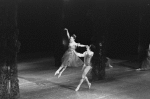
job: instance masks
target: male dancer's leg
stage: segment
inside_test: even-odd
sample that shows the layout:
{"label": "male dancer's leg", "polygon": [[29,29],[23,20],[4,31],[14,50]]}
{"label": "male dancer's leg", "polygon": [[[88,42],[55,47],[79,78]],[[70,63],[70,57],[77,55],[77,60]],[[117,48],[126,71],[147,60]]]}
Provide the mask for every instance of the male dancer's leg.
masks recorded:
{"label": "male dancer's leg", "polygon": [[91,84],[86,76],[89,71],[91,68],[91,66],[89,66],[85,67],[85,68],[82,75],[82,79],[81,79],[79,84],[75,90],[76,91],[78,91],[81,85],[84,81],[85,80],[86,80],[89,86],[90,89]]}
{"label": "male dancer's leg", "polygon": [[82,77],[82,80],[81,78],[80,82],[75,90],[76,91],[78,91],[82,83],[84,82],[85,78],[86,77]]}
{"label": "male dancer's leg", "polygon": [[89,87],[90,90],[91,84],[88,79],[87,76],[86,76],[89,71],[90,71],[92,67],[91,66],[87,66],[85,70],[85,79]]}
{"label": "male dancer's leg", "polygon": [[85,80],[86,80],[89,87],[90,90],[91,84],[88,79],[86,75]]}

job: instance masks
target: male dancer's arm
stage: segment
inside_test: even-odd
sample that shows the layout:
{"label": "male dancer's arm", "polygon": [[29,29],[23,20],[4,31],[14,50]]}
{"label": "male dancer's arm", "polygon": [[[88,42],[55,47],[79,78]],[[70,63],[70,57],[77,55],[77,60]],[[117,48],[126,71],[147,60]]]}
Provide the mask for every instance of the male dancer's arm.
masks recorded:
{"label": "male dancer's arm", "polygon": [[86,47],[88,45],[82,45],[84,44],[77,43],[77,46],[82,47]]}
{"label": "male dancer's arm", "polygon": [[76,52],[76,55],[79,57],[84,57],[85,55],[85,53],[81,54],[81,53]]}

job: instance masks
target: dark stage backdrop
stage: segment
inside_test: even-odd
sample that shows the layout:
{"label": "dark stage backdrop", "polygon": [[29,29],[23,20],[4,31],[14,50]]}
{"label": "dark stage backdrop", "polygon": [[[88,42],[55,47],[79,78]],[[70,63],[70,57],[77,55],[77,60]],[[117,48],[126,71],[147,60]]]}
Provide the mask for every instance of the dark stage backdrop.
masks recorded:
{"label": "dark stage backdrop", "polygon": [[[77,41],[84,44],[88,44],[91,42],[91,38],[95,35],[98,40],[100,40],[102,35],[103,34],[107,33],[107,37],[104,39],[107,39],[106,48],[107,55],[113,57],[119,55],[125,55],[129,54],[136,55],[138,50],[138,45],[139,33],[141,26],[145,28],[145,22],[142,18],[143,25],[141,25],[141,17],[148,17],[147,12],[142,12],[149,8],[146,1],[142,5],[139,1],[135,0],[125,1],[127,0],[64,0],[64,3],[62,2],[63,0],[23,0],[19,3],[18,16],[18,26],[20,31],[19,38],[21,42],[21,48],[20,53],[46,52],[53,52],[57,49],[56,44],[61,43],[61,38],[66,35],[62,28],[67,27],[69,30],[70,34],[77,34]],[[147,47],[149,41],[147,35],[148,35],[147,31],[143,31],[143,38],[147,37],[145,41]],[[81,52],[86,49],[80,49]],[[59,30],[62,29],[62,31]]]}
{"label": "dark stage backdrop", "polygon": [[139,36],[139,25],[140,27],[139,20],[139,14],[140,16],[139,9],[139,3],[138,1],[128,0],[107,0],[110,2],[107,2],[107,11],[108,27],[109,37],[110,41],[108,50],[113,56],[112,52],[113,53],[116,55],[120,55],[124,56],[128,54],[135,55],[137,54],[138,50],[139,40],[138,42]]}
{"label": "dark stage backdrop", "polygon": [[21,48],[20,53],[25,53],[44,52],[51,52],[55,50],[54,48],[55,44],[58,40],[59,43],[59,37],[61,24],[62,10],[62,1],[60,0],[22,0],[19,2],[18,13],[18,25],[20,32],[19,38],[21,42]]}

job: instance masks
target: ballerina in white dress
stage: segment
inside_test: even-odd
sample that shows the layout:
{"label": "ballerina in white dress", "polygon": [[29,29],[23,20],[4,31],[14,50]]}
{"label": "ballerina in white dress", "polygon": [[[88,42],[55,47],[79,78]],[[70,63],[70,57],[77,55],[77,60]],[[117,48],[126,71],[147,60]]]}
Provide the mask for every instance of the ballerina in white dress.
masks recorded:
{"label": "ballerina in white dress", "polygon": [[83,44],[77,43],[75,41],[76,35],[73,34],[70,38],[70,36],[68,31],[69,30],[65,28],[66,32],[67,30],[67,34],[69,41],[69,47],[68,45],[69,48],[68,49],[65,53],[62,58],[62,63],[58,70],[55,72],[55,75],[59,74],[58,75],[58,79],[64,71],[68,66],[71,67],[78,67],[83,65],[83,61],[76,55],[76,53],[75,49],[78,47],[86,47],[86,45],[81,45]]}

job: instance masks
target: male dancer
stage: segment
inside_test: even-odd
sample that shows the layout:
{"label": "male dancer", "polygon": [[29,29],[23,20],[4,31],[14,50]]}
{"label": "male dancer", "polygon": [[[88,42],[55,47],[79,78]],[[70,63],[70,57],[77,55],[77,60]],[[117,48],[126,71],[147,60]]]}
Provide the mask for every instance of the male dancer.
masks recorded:
{"label": "male dancer", "polygon": [[82,69],[83,71],[82,75],[82,79],[81,79],[79,84],[75,90],[76,91],[78,91],[80,87],[84,80],[86,80],[86,81],[88,85],[90,90],[91,84],[88,79],[87,76],[88,73],[92,68],[91,64],[92,66],[91,61],[91,59],[94,54],[94,52],[92,52],[90,48],[91,46],[92,45],[88,46],[85,48],[87,48],[87,52],[86,50],[83,54],[79,53],[76,52],[77,56],[82,57],[84,57],[84,64]]}

